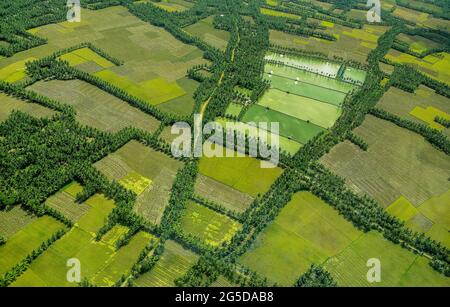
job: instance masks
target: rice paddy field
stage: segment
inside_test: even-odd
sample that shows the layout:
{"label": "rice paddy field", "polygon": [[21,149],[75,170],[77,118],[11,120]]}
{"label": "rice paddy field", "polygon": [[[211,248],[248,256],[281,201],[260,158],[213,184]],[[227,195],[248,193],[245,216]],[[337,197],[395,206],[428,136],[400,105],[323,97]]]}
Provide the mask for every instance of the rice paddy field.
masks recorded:
{"label": "rice paddy field", "polygon": [[410,46],[410,50],[412,51],[420,54],[426,51],[435,48],[439,48],[440,44],[436,42],[421,36],[416,35],[414,36],[402,33],[396,38],[400,41],[406,43]]}
{"label": "rice paddy field", "polygon": [[48,239],[59,230],[64,229],[64,225],[49,216],[44,216],[39,218],[34,219],[25,225],[21,225],[22,227],[16,232],[8,237],[6,244],[0,246],[0,276],[2,276],[12,268],[15,264],[24,259]]}
{"label": "rice paddy field", "polygon": [[164,252],[154,267],[149,271],[139,277],[135,282],[138,287],[168,287],[175,286],[174,281],[181,277],[195,264],[198,259],[197,255],[189,250],[184,248],[174,241],[168,240],[164,246]]}
{"label": "rice paddy field", "polygon": [[42,58],[62,49],[70,47],[85,42],[91,42],[97,47],[102,49],[112,56],[125,62],[123,66],[112,66],[103,59],[85,50],[80,50],[64,56],[77,68],[83,69],[105,80],[152,105],[156,105],[163,110],[184,115],[191,113],[194,102],[191,95],[198,85],[196,82],[187,82],[185,76],[187,70],[195,65],[209,63],[203,57],[203,53],[195,47],[184,44],[163,29],[142,21],[128,12],[126,8],[121,6],[117,6],[95,11],[82,9],[83,20],[79,24],[64,22],[57,24],[52,24],[29,30],[36,35],[48,39],[47,44],[16,54],[12,57],[0,60],[0,79],[7,79],[11,81],[17,81],[24,78],[24,64],[31,59]]}
{"label": "rice paddy field", "polygon": [[[269,189],[272,184],[282,173],[282,169],[278,167],[272,168],[261,168],[261,161],[248,156],[240,157],[239,158],[235,152],[234,157],[201,157],[199,165],[199,173],[220,182],[248,195],[255,197],[262,195]],[[246,176],[242,176],[242,174],[246,174]]]}
{"label": "rice paddy field", "polygon": [[284,137],[302,144],[306,143],[316,135],[325,130],[323,127],[307,122],[286,114],[258,105],[252,105],[245,114],[242,119],[243,122],[266,122],[270,123],[275,122],[279,122],[279,134]]}
{"label": "rice paddy field", "polygon": [[[337,56],[346,59],[352,59],[362,63],[366,63],[367,57],[371,50],[375,49],[379,37],[389,29],[386,26],[366,25],[361,29],[355,29],[333,23],[333,26],[330,25],[325,32],[334,35],[338,41],[330,41],[312,37],[307,38],[289,34],[275,30],[270,30],[270,43],[278,45],[303,50],[313,51],[325,53],[330,57]],[[312,19],[308,20],[320,23],[323,21]]]}
{"label": "rice paddy field", "polygon": [[[138,18],[129,11],[131,3],[94,10],[81,8],[82,22],[60,22],[26,30],[31,34],[47,40],[45,44],[0,59],[0,81],[18,85],[7,90],[18,91],[21,85],[31,95],[37,95],[74,107],[76,122],[104,135],[105,143],[81,152],[85,139],[64,149],[81,150],[65,160],[54,160],[68,180],[65,187],[44,186],[51,195],[43,203],[45,214],[30,213],[23,204],[32,205],[33,185],[22,195],[16,195],[15,183],[0,178],[0,240],[0,275],[1,279],[61,229],[66,233],[30,261],[9,286],[16,287],[72,287],[80,285],[67,279],[70,258],[80,260],[82,279],[99,287],[128,286],[127,279],[139,287],[172,287],[212,250],[225,250],[223,260],[236,262],[236,273],[248,276],[253,271],[267,280],[269,286],[291,286],[314,264],[322,266],[341,287],[374,287],[413,286],[450,287],[450,279],[428,265],[433,254],[416,253],[388,240],[378,231],[362,232],[330,205],[309,191],[286,190],[279,200],[292,199],[261,229],[255,223],[271,202],[285,184],[300,185],[296,180],[314,180],[317,170],[307,165],[295,165],[301,161],[315,161],[315,151],[306,144],[321,134],[331,134],[322,144],[325,154],[319,161],[325,168],[342,178],[352,192],[374,198],[386,212],[404,222],[405,227],[428,236],[450,249],[450,157],[419,135],[392,123],[364,113],[367,108],[349,100],[362,88],[370,90],[377,87],[361,87],[369,76],[384,86],[393,78],[394,63],[410,64],[429,77],[450,85],[450,53],[436,52],[421,58],[397,51],[391,46],[379,68],[387,75],[378,74],[374,61],[367,62],[369,54],[378,47],[379,38],[391,27],[365,23],[367,11],[355,7],[344,9],[334,1],[300,0],[230,1],[216,6],[191,0],[139,0],[150,9]],[[130,126],[169,144],[178,136],[170,132],[173,118],[191,118],[195,106],[217,115],[215,124],[251,139],[267,136],[266,144],[279,146],[284,158],[294,162],[276,165],[206,141],[193,178],[178,172],[185,164],[134,139],[116,150],[113,135]],[[413,94],[391,86],[378,103],[377,107],[405,119],[426,125],[450,137],[450,129],[435,121],[436,116],[450,121],[450,99],[421,84]],[[76,79],[61,81],[51,77],[35,82],[26,72],[28,63],[83,43],[90,43],[112,57],[84,46],[57,56],[70,66],[92,76],[165,113],[158,119],[92,84]],[[433,17],[432,12],[441,13],[442,9],[431,3],[415,0],[409,2],[430,11],[426,13],[396,5],[396,0],[383,0],[382,8],[416,25],[406,25],[411,30],[418,27],[450,32],[450,21]],[[14,140],[0,136],[0,157],[17,164],[14,180],[39,172],[41,148],[23,149],[21,135]],[[106,185],[91,182],[73,170],[72,157],[82,165],[78,155],[92,156],[103,153],[92,166],[114,184],[118,184],[137,196],[132,208],[122,206],[124,195],[105,189]],[[17,110],[38,118],[53,118],[59,122],[72,121],[72,116],[57,118],[59,112],[0,92],[0,124]],[[286,19],[319,23],[319,30],[336,37],[334,41],[277,31]],[[369,145],[365,151],[347,139],[332,148],[324,148],[344,138],[351,121],[335,126],[344,109],[366,120],[352,132]],[[420,54],[442,46],[438,39],[432,40],[416,35],[398,34],[395,42],[407,44],[411,52]],[[343,16],[349,21],[361,20],[362,29],[343,26],[329,20],[326,12],[310,12],[302,1]],[[382,268],[381,283],[369,283],[367,259],[380,259]],[[205,54],[199,48],[182,42],[196,38],[218,50]],[[238,287],[222,272],[209,287]],[[188,78],[187,70],[197,67],[207,79],[203,84]],[[242,229],[242,245],[235,250],[224,249]],[[267,53],[253,64],[252,44],[260,46]],[[214,28],[214,22],[225,18],[224,28],[238,27],[234,33]],[[61,146],[68,130],[55,133],[55,146]],[[0,54],[12,45],[0,32]],[[271,85],[254,101],[261,80]],[[23,150],[28,154],[17,161],[7,156]],[[77,196],[96,187],[85,201],[77,202]],[[49,178],[45,174],[36,174],[36,187]],[[140,265],[141,255],[156,262],[150,266]],[[247,62],[235,61],[235,56],[248,57],[248,70],[241,70]],[[306,12],[304,16],[296,15],[295,10],[278,10],[296,7]],[[176,177],[186,190],[172,189]],[[74,222],[70,229],[63,222],[64,218]],[[296,23],[290,24],[291,30],[305,27]],[[235,6],[237,11],[228,15],[225,10]],[[187,35],[179,40],[169,32]],[[269,123],[267,128],[257,128],[258,123]],[[193,273],[201,280],[205,271]],[[253,15],[252,9],[260,10],[261,16]],[[228,155],[210,157],[211,152]],[[235,22],[239,17],[250,23]],[[132,267],[149,269],[137,272]],[[303,149],[299,158],[293,156]]]}
{"label": "rice paddy field", "polygon": [[427,234],[428,236],[437,241],[450,248],[450,235],[449,231],[450,227],[450,221],[449,217],[450,207],[450,190],[442,194],[435,196],[416,206],[415,206],[406,198],[402,196],[390,205],[386,210],[393,215],[404,221],[409,228],[415,231]]}
{"label": "rice paddy field", "polygon": [[4,121],[8,118],[12,111],[19,111],[24,112],[32,116],[42,118],[46,117],[50,117],[57,113],[52,110],[35,103],[30,102],[21,100],[17,98],[9,96],[3,93],[0,93],[1,108],[0,109],[0,121]]}
{"label": "rice paddy field", "polygon": [[46,205],[54,209],[63,214],[67,217],[74,222],[78,221],[82,216],[88,212],[90,207],[84,203],[80,203],[76,202],[76,197],[78,193],[82,191],[82,187],[77,182],[73,182],[65,187],[60,191],[46,200]]}
{"label": "rice paddy field", "polygon": [[[297,81],[300,88],[308,85],[317,89],[311,98],[317,97],[320,101],[320,91],[326,93],[322,98],[322,100],[339,105],[342,101],[339,99],[343,99],[342,94],[347,94],[358,87],[350,83],[340,81],[333,78],[329,78],[316,73],[314,73],[286,65],[275,65],[268,62],[265,66],[265,78],[268,79],[268,75],[276,76],[287,79],[286,82],[290,82],[288,80]],[[337,96],[337,98],[330,98],[330,95]],[[269,80],[273,83],[272,79]]]}
{"label": "rice paddy field", "polygon": [[[304,144],[323,131],[332,127],[341,114],[341,106],[348,95],[359,88],[355,83],[362,84],[366,77],[366,71],[348,67],[343,69],[339,63],[311,57],[289,55],[270,52],[265,57],[267,61],[276,61],[276,64],[267,62],[265,66],[264,79],[270,82],[270,89],[266,91],[256,105],[252,105],[243,116],[241,120],[246,123],[255,122],[280,122],[280,145],[281,149],[292,155]],[[338,77],[338,72],[342,70],[342,76]]]}
{"label": "rice paddy field", "polygon": [[258,104],[260,105],[296,118],[323,128],[331,128],[334,124],[341,114],[340,108],[332,104],[321,102],[317,100],[297,95],[293,93],[281,91],[277,89],[270,89],[264,95]]}
{"label": "rice paddy field", "polygon": [[[302,147],[302,144],[286,137],[267,131],[272,127],[268,125],[267,130],[264,129],[264,127],[259,127],[257,122],[247,122],[249,123],[237,122],[231,121],[223,118],[219,118],[215,120],[224,130],[229,131],[233,131],[237,135],[245,135],[255,139],[259,137],[265,143],[272,146],[276,146],[283,152],[288,154],[293,155]],[[278,144],[275,143],[278,138]]]}
{"label": "rice paddy field", "polygon": [[395,63],[409,64],[413,66],[426,75],[436,80],[450,85],[450,54],[446,52],[436,53],[428,55],[422,59],[416,57],[409,54],[404,53],[391,49],[385,58]]}
{"label": "rice paddy field", "polygon": [[143,130],[152,133],[156,131],[160,124],[158,120],[138,109],[90,84],[83,81],[77,80],[62,81],[58,80],[54,80],[46,82],[42,81],[36,83],[28,88],[38,93],[44,94],[48,97],[73,106],[77,112],[77,118],[82,124],[105,131],[112,132],[117,132],[124,128],[132,126]]}
{"label": "rice paddy field", "polygon": [[19,206],[15,206],[4,210],[0,210],[0,236],[1,236],[7,239],[18,232],[30,223],[36,220],[36,216],[24,210]]}
{"label": "rice paddy field", "polygon": [[196,181],[195,186],[195,193],[201,197],[207,199],[216,203],[226,208],[226,209],[233,210],[239,212],[243,212],[250,206],[254,199],[254,198],[247,194],[237,190],[225,184],[206,176],[199,174]]}
{"label": "rice paddy field", "polygon": [[[230,33],[223,30],[215,29],[213,25],[214,16],[210,16],[192,25],[190,25],[184,28],[185,31],[194,36],[199,37],[207,43],[216,48],[223,50],[225,50],[228,44],[230,37]],[[221,16],[218,16],[219,19]]]}
{"label": "rice paddy field", "polygon": [[321,75],[332,78],[336,78],[338,72],[341,65],[337,63],[320,59],[314,58],[315,57],[298,56],[286,55],[275,53],[269,52],[265,57],[266,60],[270,60],[280,62],[285,65],[288,66],[301,69]]}
{"label": "rice paddy field", "polygon": [[441,131],[445,134],[450,136],[450,129],[448,129],[434,121],[436,116],[440,116],[444,118],[450,118],[450,99],[437,94],[429,88],[422,85],[413,93],[409,93],[393,87],[389,89],[378,103],[378,107],[398,116],[418,123],[426,124],[430,127]]}
{"label": "rice paddy field", "polygon": [[402,18],[415,23],[417,26],[421,26],[427,28],[437,29],[441,29],[448,32],[450,31],[450,21],[448,20],[433,17],[428,13],[423,12],[403,7],[397,6],[393,13],[394,16]]}
{"label": "rice paddy field", "polygon": [[66,263],[68,259],[75,258],[80,259],[82,276],[101,286],[111,286],[130,270],[132,266],[136,261],[140,253],[153,237],[146,233],[137,233],[127,245],[118,250],[111,244],[111,238],[118,230],[114,228],[110,231],[115,233],[111,236],[108,232],[105,236],[106,240],[94,241],[95,233],[104,225],[106,218],[115,206],[113,202],[100,195],[95,195],[85,202],[90,207],[88,212],[81,217],[72,229],[56,242],[34,261],[27,271],[18,278],[11,286],[72,286],[76,285],[67,281],[66,275],[68,269]]}
{"label": "rice paddy field", "polygon": [[187,203],[187,204],[181,219],[181,229],[186,233],[197,237],[206,244],[216,247],[229,242],[235,233],[240,230],[242,226],[236,221],[226,216],[201,205],[195,202],[191,201]]}
{"label": "rice paddy field", "polygon": [[111,180],[116,180],[126,188],[136,193],[137,199],[134,210],[152,223],[158,224],[169,200],[172,184],[178,170],[182,165],[182,163],[150,148],[143,145],[136,141],[131,141],[114,153],[99,161],[95,164],[96,168],[104,174]]}
{"label": "rice paddy field", "polygon": [[421,136],[399,127],[389,122],[368,115],[363,124],[353,131],[368,143],[369,147],[367,152],[362,151],[356,146],[346,141],[337,145],[325,156],[320,160],[323,164],[335,173],[344,178],[349,188],[360,194],[367,194],[375,199],[385,208],[402,196],[406,197],[413,204],[417,206],[434,196],[438,196],[450,189],[448,178],[450,170],[450,158],[442,152],[437,150]]}
{"label": "rice paddy field", "polygon": [[[371,286],[366,279],[367,268],[366,263],[369,258],[379,258],[383,266],[382,281],[376,286],[421,285],[430,286],[434,285],[443,286],[449,286],[449,281],[429,267],[425,258],[416,255],[388,241],[375,232],[364,233],[358,230],[341,216],[330,206],[309,192],[298,192],[285,207],[275,221],[264,230],[258,237],[252,248],[240,258],[239,262],[268,277],[269,282],[284,286],[292,286],[299,276],[307,271],[311,264],[323,264],[340,286]],[[415,279],[411,278],[411,274],[419,273]]]}

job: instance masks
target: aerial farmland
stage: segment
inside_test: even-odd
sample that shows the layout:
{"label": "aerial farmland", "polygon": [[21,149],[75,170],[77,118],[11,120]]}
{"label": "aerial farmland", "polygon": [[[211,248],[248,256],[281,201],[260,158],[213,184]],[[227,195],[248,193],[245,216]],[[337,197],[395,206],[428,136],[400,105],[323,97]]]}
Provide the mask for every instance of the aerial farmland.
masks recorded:
{"label": "aerial farmland", "polygon": [[241,287],[265,289],[319,287],[450,287],[450,3],[444,0],[386,0],[367,7],[366,1],[336,0],[3,0],[0,4],[0,210],[0,287],[201,287],[203,291]]}

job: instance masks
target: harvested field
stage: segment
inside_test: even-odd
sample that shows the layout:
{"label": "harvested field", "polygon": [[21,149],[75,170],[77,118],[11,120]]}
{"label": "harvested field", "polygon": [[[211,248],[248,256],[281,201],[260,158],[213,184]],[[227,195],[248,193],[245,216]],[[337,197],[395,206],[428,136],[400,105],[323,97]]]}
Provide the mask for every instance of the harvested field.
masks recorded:
{"label": "harvested field", "polygon": [[[136,186],[132,185],[132,189],[138,196],[134,209],[138,213],[154,224],[158,224],[164,211],[165,207],[168,203],[171,188],[178,169],[182,166],[182,163],[150,148],[143,145],[136,141],[131,141],[114,153],[108,156],[95,164],[96,167],[111,180],[121,181],[130,177],[128,176],[138,176],[141,183]],[[130,188],[127,183],[123,186]]]}
{"label": "harvested field", "polygon": [[370,195],[378,201],[385,208],[403,195],[416,206],[422,203],[431,197],[442,194],[450,188],[448,177],[450,170],[450,158],[436,149],[421,136],[383,120],[368,116],[363,124],[355,130],[356,134],[362,137],[369,145],[368,151],[364,152],[354,145],[346,141],[334,147],[331,152],[322,158],[321,162],[335,173],[345,178],[348,186],[357,193]]}
{"label": "harvested field", "polygon": [[158,120],[121,100],[107,93],[88,83],[78,80],[64,81],[54,80],[49,82],[39,82],[31,86],[30,89],[51,98],[73,106],[77,112],[77,118],[82,124],[96,128],[104,131],[113,132],[117,132],[124,128],[133,126],[148,132],[152,133],[157,130],[160,124]]}

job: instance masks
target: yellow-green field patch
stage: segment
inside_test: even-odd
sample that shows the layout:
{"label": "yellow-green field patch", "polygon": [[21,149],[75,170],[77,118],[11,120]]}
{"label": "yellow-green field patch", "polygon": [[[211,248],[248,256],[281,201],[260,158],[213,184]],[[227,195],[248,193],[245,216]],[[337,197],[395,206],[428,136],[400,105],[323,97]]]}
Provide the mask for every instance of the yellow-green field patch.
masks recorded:
{"label": "yellow-green field patch", "polygon": [[140,195],[151,185],[152,181],[136,172],[133,171],[128,174],[118,182],[127,189],[131,190],[139,196]]}
{"label": "yellow-green field patch", "polygon": [[77,196],[77,194],[82,192],[83,191],[83,187],[77,182],[74,181],[64,188],[63,191],[70,195],[70,196],[75,197]]}
{"label": "yellow-green field patch", "polygon": [[[125,177],[132,185],[128,186],[138,194],[134,208],[135,211],[154,224],[158,224],[168,203],[173,182],[179,168],[182,167],[183,163],[171,158],[163,153],[154,150],[136,141],[131,141],[118,150],[99,161],[94,166],[105,175],[110,180],[122,181]],[[133,177],[126,177],[131,174]]]}
{"label": "yellow-green field patch", "polygon": [[191,201],[187,203],[181,222],[181,228],[187,233],[198,237],[211,246],[218,246],[225,242],[228,243],[234,235],[241,227],[240,223],[228,217],[205,207],[194,202]]}
{"label": "yellow-green field patch", "polygon": [[136,285],[140,287],[168,287],[175,286],[174,281],[182,276],[194,265],[198,258],[196,254],[189,250],[184,248],[174,241],[169,240],[165,242],[164,251],[157,263],[152,269],[141,276],[136,281]]}
{"label": "yellow-green field patch", "polygon": [[136,83],[127,77],[121,76],[110,70],[104,70],[93,74],[101,79],[125,91],[129,94],[138,98],[152,105],[156,105],[181,96],[185,94],[185,91],[175,82],[169,82],[165,79],[161,77],[139,83]]}
{"label": "yellow-green field patch", "polygon": [[5,244],[0,246],[0,276],[2,276],[16,264],[21,261],[40,246],[43,243],[59,230],[64,228],[63,224],[48,216],[43,216],[31,222],[22,229],[10,237]]}
{"label": "yellow-green field patch", "polygon": [[94,62],[98,65],[103,68],[109,68],[115,66],[113,63],[99,55],[88,47],[84,48],[78,49],[66,54],[62,55],[60,59],[68,61],[71,66],[76,66],[90,61]]}
{"label": "yellow-green field patch", "polygon": [[26,63],[35,60],[34,56],[29,58],[19,61],[16,62],[0,69],[0,80],[7,82],[13,83],[19,81],[23,79],[27,76],[26,71]]}
{"label": "yellow-green field patch", "polygon": [[112,229],[107,232],[102,238],[101,241],[111,246],[115,246],[118,241],[129,231],[128,227],[127,227],[120,225],[115,225]]}
{"label": "yellow-green field patch", "polygon": [[410,114],[427,123],[430,127],[431,128],[436,129],[441,131],[445,129],[445,127],[435,121],[436,117],[440,117],[446,119],[446,120],[450,120],[450,114],[449,114],[438,109],[430,106],[425,109],[418,106],[417,105],[410,113]]}
{"label": "yellow-green field patch", "polygon": [[300,16],[293,14],[283,12],[270,9],[265,8],[261,8],[261,13],[267,15],[279,17],[283,17],[295,19],[300,19]]}
{"label": "yellow-green field patch", "polygon": [[155,239],[152,235],[144,232],[140,232],[133,236],[133,237],[128,244],[122,247],[116,252],[113,255],[107,262],[105,267],[98,271],[91,280],[95,285],[111,287],[124,275],[128,275],[131,269],[138,259],[139,255],[150,241],[150,240]]}
{"label": "yellow-green field patch", "polygon": [[399,199],[389,206],[386,210],[387,212],[405,222],[412,218],[413,217],[418,213],[417,208],[412,205],[405,197],[401,196]]}
{"label": "yellow-green field patch", "polygon": [[[248,156],[242,157],[238,157],[236,152],[234,152],[234,157],[201,157],[199,165],[199,172],[204,175],[212,178],[218,181],[228,185],[240,191],[248,194],[254,197],[264,194],[270,187],[275,180],[281,175],[282,169],[278,167],[272,168],[262,168],[260,160]],[[220,150],[225,151],[222,147]]]}

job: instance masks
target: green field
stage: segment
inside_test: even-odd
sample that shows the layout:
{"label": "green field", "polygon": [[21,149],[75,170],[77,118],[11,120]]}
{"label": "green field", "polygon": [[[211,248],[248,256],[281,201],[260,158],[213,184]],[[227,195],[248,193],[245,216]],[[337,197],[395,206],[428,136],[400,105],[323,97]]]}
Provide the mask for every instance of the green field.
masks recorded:
{"label": "green field", "polygon": [[61,223],[48,216],[43,216],[32,221],[26,225],[19,231],[9,237],[7,243],[1,246],[0,247],[0,276],[2,276],[8,271],[17,263],[22,260],[34,251],[39,248],[42,243],[51,238],[51,236],[64,227]]}
{"label": "green field", "polygon": [[128,244],[118,250],[100,271],[98,271],[92,279],[92,281],[95,285],[102,286],[112,286],[119,280],[121,276],[129,273],[132,267],[136,262],[141,252],[154,237],[146,232],[138,232],[131,240]]}
{"label": "green field", "polygon": [[[325,32],[336,37],[336,41],[329,41],[314,37],[302,37],[275,30],[270,30],[270,42],[277,45],[302,50],[325,53],[331,58],[337,56],[349,60],[354,60],[362,63],[366,63],[368,55],[376,46],[377,39],[388,30],[388,26],[364,25],[362,29],[354,29],[337,24],[332,27],[328,27]],[[320,23],[323,21],[308,17],[308,21]],[[317,3],[324,4],[322,2]]]}
{"label": "green field", "polygon": [[1,108],[0,109],[0,121],[3,121],[7,119],[13,110],[20,111],[24,112],[33,116],[41,118],[46,117],[50,117],[57,113],[52,110],[42,106],[38,104],[20,100],[2,93],[0,93]]}
{"label": "green field", "polygon": [[[426,259],[386,240],[378,233],[374,232],[364,233],[358,230],[341,216],[330,206],[308,192],[301,192],[296,194],[272,224],[267,227],[259,236],[253,247],[239,259],[241,263],[268,277],[270,282],[285,286],[291,286],[298,278],[302,274],[307,271],[312,263],[323,264],[340,286],[418,286],[449,286],[450,281],[446,278],[433,270],[427,263]],[[366,275],[368,271],[367,262],[371,257],[380,259],[382,267],[381,283],[371,284],[367,282]]]}
{"label": "green field", "polygon": [[164,252],[154,267],[148,272],[139,277],[136,281],[136,285],[140,287],[164,287],[175,286],[174,281],[184,275],[188,271],[190,267],[194,265],[198,258],[198,256],[189,250],[186,249],[177,243],[169,240],[165,244],[165,248]]}
{"label": "green field", "polygon": [[183,95],[160,104],[156,107],[162,111],[179,115],[185,116],[190,115],[193,109],[195,102],[193,96],[199,85],[197,81],[185,77],[177,80],[177,84],[185,91],[185,94]]}
{"label": "green field", "polygon": [[[450,286],[449,279],[438,273],[429,266],[426,258],[417,255],[407,250],[384,239],[379,233],[372,232],[363,235],[340,254],[329,259],[325,264],[325,268],[329,271],[340,286],[377,286],[381,287],[394,286],[424,286],[428,287],[435,286]],[[381,283],[368,283],[366,276],[368,269],[366,263],[369,258],[376,258],[380,260],[381,264]]]}
{"label": "green field", "polygon": [[186,10],[192,7],[193,5],[192,3],[187,1],[181,0],[163,0],[161,1],[151,1],[153,4],[169,12],[181,12]]}
{"label": "green field", "polygon": [[113,63],[99,55],[95,52],[88,48],[81,48],[65,54],[59,57],[59,59],[66,61],[72,66],[77,66],[86,63],[90,62],[94,62],[94,63],[102,68],[110,68],[115,66]]}
{"label": "green field", "polygon": [[250,205],[253,202],[254,198],[247,194],[237,190],[225,184],[203,175],[198,174],[195,186],[195,193],[201,197],[205,198],[218,204],[230,210],[234,210],[238,212],[244,212]]}
{"label": "green field", "polygon": [[[314,73],[288,66],[284,65],[276,65],[268,63],[265,66],[265,73],[274,75],[282,77],[293,80],[297,80],[297,77],[300,82],[307,83],[311,85],[319,87],[322,89],[328,89],[347,94],[358,87],[355,85],[335,79],[327,77]],[[324,91],[327,93],[329,91]]]}
{"label": "green field", "polygon": [[193,235],[199,238],[205,243],[215,247],[219,246],[223,243],[228,243],[236,232],[240,230],[241,226],[238,222],[224,215],[218,213],[208,208],[194,202],[190,200],[187,204],[181,220],[181,229],[188,234]]}
{"label": "green field", "polygon": [[[67,282],[66,275],[68,270],[66,263],[68,259],[75,258],[80,259],[82,278],[86,277],[92,281],[93,278],[102,285],[106,285],[116,281],[126,272],[122,267],[127,266],[129,270],[136,260],[141,251],[146,244],[141,237],[148,238],[148,234],[139,234],[134,237],[124,252],[120,250],[116,252],[114,247],[102,241],[96,242],[94,239],[96,233],[104,224],[106,218],[115,206],[111,200],[108,200],[101,195],[95,195],[85,202],[90,207],[89,211],[85,214],[69,232],[56,242],[32,263],[29,269],[14,282],[12,286],[74,286],[75,284]],[[130,262],[130,257],[134,257],[134,262]],[[103,270],[107,271],[103,274],[98,273]]]}
{"label": "green field", "polygon": [[413,66],[423,73],[431,78],[444,83],[450,86],[450,54],[446,52],[436,53],[431,54],[421,59],[414,56],[391,49],[385,58],[395,63],[408,64]]}
{"label": "green field", "polygon": [[248,110],[241,121],[248,122],[265,122],[270,123],[275,122],[279,122],[280,135],[298,142],[304,144],[325,129],[321,127],[282,113],[257,105],[253,105]]}
{"label": "green field", "polygon": [[254,197],[264,194],[269,189],[272,184],[282,173],[282,169],[277,167],[275,168],[261,168],[261,164],[259,160],[251,157],[238,157],[201,157],[199,165],[199,172],[204,175],[210,177],[235,189],[248,194]]}
{"label": "green field", "polygon": [[273,60],[284,63],[284,65],[305,70],[311,72],[316,73],[320,75],[328,77],[335,78],[338,72],[341,65],[337,63],[317,58],[304,56],[300,56],[286,55],[269,52],[265,57],[268,60]]}
{"label": "green field", "polygon": [[94,75],[102,80],[107,82],[126,92],[132,96],[136,97],[152,105],[157,105],[184,95],[187,93],[174,81],[172,83],[161,77],[139,83],[135,82],[126,77],[120,75],[111,70],[103,70],[94,74]]}
{"label": "green field", "polygon": [[[229,120],[223,118],[219,118],[215,121],[225,129],[231,130],[242,135],[246,135],[250,137],[257,138],[262,134],[261,140],[268,145],[272,145],[274,141],[278,137],[278,147],[283,151],[291,155],[293,155],[300,149],[302,145],[297,142],[287,138],[280,135],[275,134],[261,128],[250,125],[246,123],[229,121]],[[235,127],[229,128],[231,124],[235,124]]]}
{"label": "green field", "polygon": [[410,50],[412,51],[420,54],[430,49],[437,48],[439,47],[439,43],[437,43],[421,36],[415,35],[416,36],[409,35],[402,33],[396,38],[400,41],[406,43],[410,46]]}
{"label": "green field", "polygon": [[[428,112],[425,112],[425,117],[417,117],[418,114],[413,112],[413,110],[419,110],[432,108],[450,114],[450,99],[435,93],[435,91],[422,85],[413,93],[409,93],[396,88],[392,87],[386,92],[378,103],[378,107],[398,116],[418,123],[427,124],[436,129],[443,131],[446,135],[450,136],[450,129],[446,129],[441,125],[435,122],[434,119],[427,116]],[[427,119],[424,121],[420,118]]]}
{"label": "green field", "polygon": [[267,277],[271,283],[277,283],[284,286],[292,286],[299,276],[307,271],[312,263],[320,264],[330,256],[338,253],[360,236],[359,232],[348,222],[341,217],[328,205],[308,192],[301,192],[296,194],[281,212],[274,222],[267,227],[258,237],[252,248],[239,259],[241,263],[253,269]]}
{"label": "green field", "polygon": [[367,73],[363,70],[350,67],[347,67],[343,75],[343,80],[352,82],[356,82],[359,84],[363,84],[366,78]]}
{"label": "green field", "polygon": [[308,83],[305,83],[300,80],[295,80],[270,74],[265,75],[265,79],[271,81],[271,88],[291,94],[299,96],[303,98],[316,100],[318,101],[336,106],[341,106],[346,96],[344,93],[332,90]]}
{"label": "green field", "polygon": [[[92,10],[82,9],[82,22],[74,24],[65,22],[43,26],[32,30],[35,35],[49,39],[47,44],[18,53],[11,57],[2,60],[0,64],[0,72],[7,67],[5,78],[9,77],[12,72],[22,69],[22,78],[24,65],[14,64],[21,63],[33,58],[42,58],[62,49],[71,47],[84,42],[90,42],[114,57],[124,61],[123,66],[115,66],[104,69],[93,61],[82,63],[77,68],[100,76],[127,90],[131,94],[136,96],[152,104],[159,104],[162,110],[171,111],[175,113],[179,112],[183,115],[191,113],[193,104],[192,97],[185,97],[193,93],[192,86],[198,87],[197,83],[186,82],[185,78],[187,70],[193,66],[208,63],[203,57],[203,52],[196,47],[182,43],[162,28],[154,26],[135,17],[124,6],[115,6],[99,10]],[[19,65],[17,69],[8,65]]]}
{"label": "green field", "polygon": [[88,212],[90,207],[84,203],[78,203],[74,200],[77,194],[82,191],[82,187],[78,183],[74,182],[69,185],[54,195],[50,197],[45,201],[46,205],[56,210],[64,215],[74,222],[78,221],[82,216]]}
{"label": "green field", "polygon": [[[145,184],[133,191],[139,196],[133,209],[152,223],[158,224],[169,200],[172,184],[178,170],[182,165],[182,163],[150,148],[143,145],[136,141],[131,141],[117,151],[109,155],[95,164],[96,168],[104,174],[111,180],[119,181],[129,179],[130,174],[137,174],[140,182]],[[125,187],[133,190],[136,187],[125,184]]]}
{"label": "green field", "polygon": [[24,210],[19,206],[15,206],[6,210],[0,210],[0,236],[1,236],[7,239],[18,232],[25,227],[30,223],[36,220],[36,216]]}
{"label": "green field", "polygon": [[73,106],[77,112],[77,119],[83,124],[105,131],[116,132],[126,127],[132,126],[151,133],[155,131],[159,126],[160,122],[153,117],[131,106],[119,99],[107,93],[88,83],[78,80],[62,81],[55,80],[47,82],[39,82],[31,86],[29,89],[45,95],[50,98],[55,99]]}
{"label": "green field", "polygon": [[403,196],[389,206],[386,210],[392,215],[397,217],[406,223],[407,227],[414,231],[424,233],[445,246],[450,248],[450,232],[449,234],[450,222],[449,216],[450,210],[450,190],[440,195],[433,197],[416,207],[407,199]]}
{"label": "green field", "polygon": [[217,48],[223,50],[227,47],[230,36],[229,32],[213,28],[213,21],[214,15],[207,18],[202,20],[201,20],[195,24],[185,27],[184,30],[190,34],[194,36],[199,37],[212,46]]}
{"label": "green field", "polygon": [[238,117],[240,113],[243,108],[243,105],[240,104],[230,103],[225,113],[225,114],[229,116]]}
{"label": "green field", "polygon": [[267,107],[271,109],[313,124],[324,128],[328,128],[332,127],[341,114],[341,109],[333,104],[320,102],[320,101],[301,96],[297,96],[296,94],[283,92],[277,89],[269,89],[260,100],[258,104],[264,107]]}

